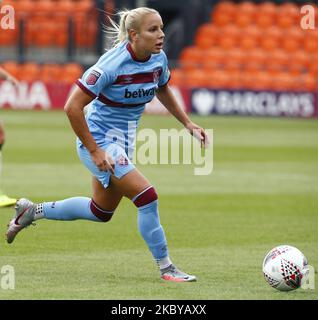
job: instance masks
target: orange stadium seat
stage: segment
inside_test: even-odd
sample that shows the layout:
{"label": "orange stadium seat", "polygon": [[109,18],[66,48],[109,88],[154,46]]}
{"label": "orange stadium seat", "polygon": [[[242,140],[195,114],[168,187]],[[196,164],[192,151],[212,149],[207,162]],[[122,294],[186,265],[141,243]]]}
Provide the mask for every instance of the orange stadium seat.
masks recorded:
{"label": "orange stadium seat", "polygon": [[264,30],[260,29],[258,26],[254,25],[250,25],[249,27],[243,28],[239,30],[240,36],[241,37],[247,37],[255,39],[257,41],[259,41],[262,36],[263,38],[264,34]]}
{"label": "orange stadium seat", "polygon": [[294,52],[289,55],[288,68],[292,74],[299,74],[307,71],[310,70],[310,65],[311,67],[312,61],[311,56],[302,50],[297,50],[299,51]]}
{"label": "orange stadium seat", "polygon": [[258,9],[258,5],[251,1],[244,1],[236,5],[237,8],[237,11],[241,13],[244,12],[244,14],[250,15],[254,15]]}
{"label": "orange stadium seat", "polygon": [[211,24],[203,24],[198,30],[196,33],[195,38],[195,45],[203,49],[206,49],[210,47],[216,43],[219,35],[219,29],[214,26]]}
{"label": "orange stadium seat", "polygon": [[265,14],[275,16],[278,14],[279,8],[276,4],[270,1],[265,1],[261,3],[257,6],[257,11],[260,12],[260,11]]}
{"label": "orange stadium seat", "polygon": [[270,76],[267,72],[261,71],[246,71],[248,72],[243,72],[241,75],[241,86],[243,89],[256,90],[268,90],[270,86],[271,81],[271,77]]}
{"label": "orange stadium seat", "polygon": [[315,55],[311,55],[310,57],[311,61],[309,65],[308,64],[308,69],[309,73],[316,75],[318,78],[318,53]]}
{"label": "orange stadium seat", "polygon": [[225,37],[230,37],[235,39],[235,42],[241,36],[240,31],[240,30],[237,26],[233,24],[230,24],[221,28],[220,29],[220,36]]}
{"label": "orange stadium seat", "polygon": [[28,0],[19,0],[14,3],[14,6],[16,14],[19,17],[24,17],[30,14],[34,11],[34,7],[35,5],[34,1]]}
{"label": "orange stadium seat", "polygon": [[247,52],[246,52],[244,61],[243,66],[244,70],[249,71],[259,71],[263,69],[268,57],[265,51],[256,48]]}
{"label": "orange stadium seat", "polygon": [[193,46],[188,46],[190,47],[186,47],[181,53],[180,58],[180,63],[182,68],[185,69],[193,69],[200,65],[203,55],[201,50],[197,47]]}
{"label": "orange stadium seat", "polygon": [[81,66],[79,64],[75,63],[66,63],[62,68],[63,76],[61,79],[62,82],[69,83],[73,83],[79,78],[82,76],[83,70]]}
{"label": "orange stadium seat", "polygon": [[304,30],[303,30],[297,26],[295,27],[296,26],[286,29],[288,30],[283,30],[283,36],[286,37],[292,38],[296,40],[301,44],[302,44],[304,39],[306,35],[306,31]]}
{"label": "orange stadium seat", "polygon": [[61,66],[57,64],[44,64],[41,68],[40,72],[40,76],[41,80],[48,83],[51,82],[60,81],[62,70]]}
{"label": "orange stadium seat", "polygon": [[18,34],[17,29],[7,29],[9,30],[2,29],[0,26],[0,46],[9,46],[16,45],[18,40]]}
{"label": "orange stadium seat", "polygon": [[21,68],[19,74],[19,78],[22,80],[30,82],[35,81],[40,79],[40,68],[38,64],[37,63],[29,62],[21,65]]}
{"label": "orange stadium seat", "polygon": [[70,14],[74,13],[74,7],[76,6],[75,2],[74,2],[70,0],[58,0],[55,4],[55,11],[59,13],[66,13]]}
{"label": "orange stadium seat", "polygon": [[46,15],[51,14],[54,12],[55,8],[55,2],[50,0],[41,0],[36,2],[36,14]]}
{"label": "orange stadium seat", "polygon": [[75,26],[75,42],[77,46],[88,46],[93,45],[96,37],[97,31],[96,19],[91,19],[91,17],[88,19],[85,15],[79,14],[72,16],[73,20],[74,18]]}
{"label": "orange stadium seat", "polygon": [[284,51],[280,49],[276,49],[269,52],[268,53],[268,59],[263,62],[265,62],[266,70],[271,71],[282,71],[286,70],[288,65],[290,61],[290,57],[289,54]]}
{"label": "orange stadium seat", "polygon": [[275,75],[273,77],[273,85],[272,89],[276,91],[289,91],[297,89],[298,86],[297,81],[297,77],[293,76],[293,75],[287,72],[278,72],[280,73],[275,73]]}
{"label": "orange stadium seat", "polygon": [[220,32],[219,31],[220,29],[212,24],[210,23],[205,23],[198,28],[196,32],[196,36],[204,36],[215,39],[216,38],[218,37]]}
{"label": "orange stadium seat", "polygon": [[313,74],[309,73],[305,73],[298,78],[298,90],[305,91],[312,91],[314,92],[318,90],[318,87],[317,76]]}
{"label": "orange stadium seat", "polygon": [[305,37],[304,40],[303,45],[303,49],[308,53],[314,53],[318,51],[318,39],[311,37]]}
{"label": "orange stadium seat", "polygon": [[[34,34],[34,38],[33,42],[36,46],[41,47],[49,47],[53,45],[54,36],[54,32],[53,31],[49,26],[43,25],[43,30],[45,30],[45,32],[37,32]],[[49,28],[44,28],[47,27]]]}
{"label": "orange stadium seat", "polygon": [[294,26],[295,26],[296,22],[296,19],[295,21],[294,17],[282,14],[279,14],[277,17],[276,24],[281,28],[290,28]]}
{"label": "orange stadium seat", "polygon": [[276,5],[271,2],[265,2],[258,5],[258,9],[254,15],[255,19],[255,23],[260,27],[264,28],[268,28],[273,25],[276,21],[276,18],[278,10]]}
{"label": "orange stadium seat", "polygon": [[225,51],[220,48],[216,47],[214,47],[204,51],[204,54],[200,54],[200,60],[204,69],[208,70],[213,69],[217,69],[221,67],[224,61],[225,57],[224,52]]}
{"label": "orange stadium seat", "polygon": [[284,37],[280,45],[281,45],[281,48],[287,52],[293,52],[299,50],[301,47],[301,43],[297,38],[293,38],[288,36],[286,37]]}
{"label": "orange stadium seat", "polygon": [[206,81],[206,85],[211,88],[218,89],[228,88],[229,87],[231,82],[231,75],[223,70],[214,70],[209,73]]}
{"label": "orange stadium seat", "polygon": [[268,59],[268,55],[267,52],[259,48],[255,48],[245,53],[245,61],[253,61],[261,65],[264,65]]}
{"label": "orange stadium seat", "polygon": [[277,39],[266,36],[264,36],[264,37],[260,39],[260,47],[267,51],[270,51],[275,49],[279,47],[280,43]]}
{"label": "orange stadium seat", "polygon": [[258,45],[258,40],[255,38],[243,35],[238,41],[237,44],[241,49],[246,51],[250,50],[254,48]]}
{"label": "orange stadium seat", "polygon": [[215,25],[219,27],[222,27],[227,25],[232,22],[232,20],[231,16],[225,14],[220,12],[220,13],[214,15],[212,20]]}
{"label": "orange stadium seat", "polygon": [[243,67],[244,71],[247,72],[254,72],[261,71],[263,68],[263,64],[257,61],[247,59],[244,64]]}
{"label": "orange stadium seat", "polygon": [[62,48],[66,46],[68,42],[69,38],[68,33],[59,31],[61,32],[59,32],[56,33],[54,39],[53,38],[54,45],[56,45],[58,47],[62,47]]}
{"label": "orange stadium seat", "polygon": [[224,69],[228,70],[229,71],[236,71],[240,69],[242,65],[245,58],[245,52],[238,48],[234,48],[231,50],[229,50],[223,53],[222,52],[223,65]]}
{"label": "orange stadium seat", "polygon": [[240,28],[248,27],[248,26],[252,25],[253,21],[253,17],[252,15],[242,14],[236,14],[234,17],[233,22]]}
{"label": "orange stadium seat", "polygon": [[253,85],[255,85],[255,76],[257,72],[255,71],[245,71],[241,73],[241,85],[242,89],[253,89]]}
{"label": "orange stadium seat", "polygon": [[268,28],[274,24],[275,22],[275,16],[270,14],[266,14],[260,11],[255,15],[254,20],[256,25],[261,28]]}
{"label": "orange stadium seat", "polygon": [[226,51],[225,57],[226,55],[226,59],[235,61],[240,64],[242,64],[245,58],[245,54],[247,53],[239,48],[233,48],[233,49],[227,52]]}
{"label": "orange stadium seat", "polygon": [[232,24],[230,24],[221,28],[220,29],[220,35],[218,41],[218,45],[223,48],[226,49],[231,49],[235,47],[239,39],[239,37],[240,35],[238,27]]}
{"label": "orange stadium seat", "polygon": [[77,13],[81,13],[85,14],[87,13],[94,8],[94,4],[93,1],[89,0],[78,0],[74,6],[74,12]]}
{"label": "orange stadium seat", "polygon": [[20,67],[18,63],[15,61],[7,61],[1,64],[4,69],[15,77],[18,78],[19,74]]}
{"label": "orange stadium seat", "polygon": [[202,69],[193,69],[191,70],[187,70],[185,73],[185,84],[190,87],[204,87],[208,85],[208,81],[209,77],[206,72]]}
{"label": "orange stadium seat", "polygon": [[194,41],[196,46],[203,50],[206,49],[211,48],[214,44],[213,38],[208,37],[202,34],[195,36],[195,41]]}
{"label": "orange stadium seat", "polygon": [[295,18],[298,18],[300,15],[299,7],[294,3],[290,2],[286,2],[278,6],[279,15],[280,14],[282,14],[291,16]]}
{"label": "orange stadium seat", "polygon": [[261,71],[257,71],[259,72],[255,72],[254,76],[255,81],[250,85],[250,88],[254,90],[268,90],[271,88],[272,78],[271,74],[267,73],[269,72]]}
{"label": "orange stadium seat", "polygon": [[226,86],[223,88],[234,89],[240,89],[241,87],[241,71],[237,70],[228,70],[226,71],[225,71],[227,78],[225,84]]}
{"label": "orange stadium seat", "polygon": [[170,85],[181,86],[184,84],[184,72],[180,69],[173,69],[169,72],[171,72],[171,78],[169,82]]}
{"label": "orange stadium seat", "polygon": [[264,29],[266,30],[262,30],[262,36],[265,37],[272,39],[275,39],[275,41],[279,42],[283,39],[284,35],[284,30],[276,26],[269,26],[271,27]]}
{"label": "orange stadium seat", "polygon": [[237,43],[238,43],[238,39],[233,35],[227,35],[221,34],[218,43],[218,45],[222,48],[227,50],[236,47]]}
{"label": "orange stadium seat", "polygon": [[250,25],[252,25],[257,10],[257,6],[252,2],[248,1],[244,1],[241,3],[237,4],[236,8],[237,8],[234,15],[234,22],[237,26],[241,28],[246,27]]}
{"label": "orange stadium seat", "polygon": [[219,3],[215,6],[215,7],[211,14],[211,22],[218,26],[224,26],[232,22],[233,20],[233,16],[236,12],[237,9],[235,4],[229,1],[223,1]]}

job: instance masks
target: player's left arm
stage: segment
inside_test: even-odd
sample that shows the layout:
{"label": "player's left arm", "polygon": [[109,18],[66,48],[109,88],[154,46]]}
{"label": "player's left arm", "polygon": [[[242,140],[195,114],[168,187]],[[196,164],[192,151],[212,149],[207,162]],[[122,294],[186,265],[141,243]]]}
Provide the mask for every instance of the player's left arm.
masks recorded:
{"label": "player's left arm", "polygon": [[193,122],[191,120],[185,112],[178,103],[170,88],[168,84],[159,87],[156,93],[156,95],[159,100],[175,118],[183,124],[186,129],[200,141],[202,147],[207,147],[209,143],[209,139],[203,128],[202,128]]}

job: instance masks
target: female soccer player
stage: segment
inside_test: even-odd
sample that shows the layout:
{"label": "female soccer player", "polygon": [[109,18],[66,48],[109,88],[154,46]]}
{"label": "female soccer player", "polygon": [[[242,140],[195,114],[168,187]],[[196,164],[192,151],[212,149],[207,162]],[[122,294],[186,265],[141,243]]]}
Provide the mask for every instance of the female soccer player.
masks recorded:
{"label": "female soccer player", "polygon": [[[149,8],[143,7],[120,13],[120,23],[117,27],[117,45],[102,56],[96,64],[86,71],[81,79],[77,81],[77,87],[65,105],[66,112],[77,138],[77,150],[80,159],[93,175],[93,198],[77,197],[54,202],[35,204],[26,199],[21,199],[17,202],[15,215],[9,224],[6,236],[8,244],[13,241],[17,233],[34,221],[42,218],[60,220],[84,219],[102,222],[109,221],[123,196],[131,199],[138,209],[138,228],[159,267],[162,279],[176,282],[195,281],[196,277],[185,273],[176,268],[169,257],[165,235],[159,219],[157,194],[153,186],[135,167],[127,155],[134,145],[128,128],[137,124],[146,104],[156,95],[165,106],[192,134],[199,132],[201,143],[207,141],[207,137],[203,129],[192,122],[177,103],[168,85],[170,75],[165,54],[162,50],[164,38],[162,18],[157,11]],[[86,105],[90,105],[85,118],[83,110]]]}
{"label": "female soccer player", "polygon": [[[16,199],[11,198],[4,194],[2,190],[0,188],[0,207],[10,206],[16,203]],[[4,144],[5,140],[5,131],[3,126],[1,122],[0,123],[0,181],[1,181],[2,161],[2,148]],[[15,85],[18,85],[18,80],[2,68],[0,66],[0,79],[2,79],[10,82]]]}

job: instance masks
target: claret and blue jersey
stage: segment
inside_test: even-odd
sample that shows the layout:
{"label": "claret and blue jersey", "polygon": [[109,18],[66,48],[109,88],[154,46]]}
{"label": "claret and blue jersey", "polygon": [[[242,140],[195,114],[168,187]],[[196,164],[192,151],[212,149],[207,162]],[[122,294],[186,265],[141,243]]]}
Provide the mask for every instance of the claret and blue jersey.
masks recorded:
{"label": "claret and blue jersey", "polygon": [[136,58],[129,43],[126,40],[117,47],[112,49],[107,52],[99,59],[97,63],[86,71],[81,79],[77,80],[77,85],[86,93],[94,99],[89,106],[86,118],[90,131],[98,144],[102,144],[113,141],[107,141],[107,139],[113,139],[114,132],[118,132],[117,142],[130,154],[129,150],[133,145],[130,129],[137,127],[141,115],[145,108],[145,104],[151,101],[154,97],[158,87],[163,86],[168,83],[170,76],[167,59],[165,54],[162,50],[159,54],[152,54],[147,60],[141,61]]}

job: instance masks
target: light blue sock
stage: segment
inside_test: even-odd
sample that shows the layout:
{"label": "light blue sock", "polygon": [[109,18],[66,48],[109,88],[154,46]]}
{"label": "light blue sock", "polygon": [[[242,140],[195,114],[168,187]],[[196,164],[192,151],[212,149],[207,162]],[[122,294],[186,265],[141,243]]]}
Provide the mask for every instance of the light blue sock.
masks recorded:
{"label": "light blue sock", "polygon": [[163,228],[160,223],[158,208],[158,199],[146,205],[142,206],[138,208],[138,227],[141,234],[143,238],[147,244],[152,254],[156,261],[160,260],[167,257],[168,255],[167,243]]}
{"label": "light blue sock", "polygon": [[[47,202],[43,203],[43,214],[45,218],[55,220],[66,220],[68,221],[73,220],[82,219],[100,222],[107,221],[112,217],[113,212],[106,211],[99,208],[97,206],[90,198],[84,197],[74,197],[63,200],[54,202]],[[95,210],[101,215],[97,218]],[[105,216],[105,218],[102,217]]]}

